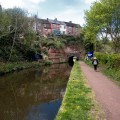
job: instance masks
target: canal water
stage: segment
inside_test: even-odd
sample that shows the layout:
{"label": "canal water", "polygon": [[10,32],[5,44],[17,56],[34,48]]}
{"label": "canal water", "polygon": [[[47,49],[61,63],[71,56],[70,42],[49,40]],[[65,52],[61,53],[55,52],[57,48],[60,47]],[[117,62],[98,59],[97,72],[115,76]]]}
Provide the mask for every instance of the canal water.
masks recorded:
{"label": "canal water", "polygon": [[68,64],[54,64],[54,65],[43,67],[31,69],[29,69],[21,71],[8,74],[4,76],[0,77],[0,120],[54,120],[61,105],[62,100],[65,93],[66,88],[69,77],[71,70],[72,67]]}

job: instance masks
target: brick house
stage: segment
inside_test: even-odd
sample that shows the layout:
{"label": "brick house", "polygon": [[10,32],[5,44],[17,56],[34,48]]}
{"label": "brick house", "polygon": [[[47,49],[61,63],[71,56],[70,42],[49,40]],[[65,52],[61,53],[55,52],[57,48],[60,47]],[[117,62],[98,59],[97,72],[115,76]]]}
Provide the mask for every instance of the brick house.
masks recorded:
{"label": "brick house", "polygon": [[71,35],[76,36],[80,34],[80,30],[81,28],[79,24],[76,24],[72,23],[72,21],[68,22],[65,22],[66,26],[67,26],[66,30],[66,34],[69,35]]}
{"label": "brick house", "polygon": [[60,25],[60,33],[61,35],[65,35],[66,33],[66,24],[63,22],[59,21]]}
{"label": "brick house", "polygon": [[49,34],[62,35],[60,34],[71,35],[75,36],[79,35],[80,31],[81,28],[79,24],[75,24],[70,21],[71,22],[65,22],[59,21],[56,19],[53,20],[51,19],[46,18],[48,19],[38,19],[36,15],[34,18],[31,18],[31,22],[32,28],[34,31],[35,32],[41,34],[47,34],[45,35]]}
{"label": "brick house", "polygon": [[46,19],[39,19],[42,27],[41,34],[47,34],[45,35],[50,34],[52,34],[52,31],[50,21],[49,23],[48,19],[44,20]]}
{"label": "brick house", "polygon": [[70,22],[65,22],[66,26],[67,26],[66,30],[66,34],[69,35],[73,35],[73,24],[70,20]]}
{"label": "brick house", "polygon": [[78,36],[80,34],[81,26],[77,24],[75,24],[73,28],[73,36]]}
{"label": "brick house", "polygon": [[60,23],[56,20],[58,19],[53,20],[49,19],[48,20],[51,25],[52,33],[56,35],[60,35]]}
{"label": "brick house", "polygon": [[48,32],[50,35],[52,32],[51,28],[51,24],[49,23],[48,19],[38,19],[36,15],[35,17],[31,18],[30,17],[31,24],[33,31],[39,34],[46,34],[47,36]]}

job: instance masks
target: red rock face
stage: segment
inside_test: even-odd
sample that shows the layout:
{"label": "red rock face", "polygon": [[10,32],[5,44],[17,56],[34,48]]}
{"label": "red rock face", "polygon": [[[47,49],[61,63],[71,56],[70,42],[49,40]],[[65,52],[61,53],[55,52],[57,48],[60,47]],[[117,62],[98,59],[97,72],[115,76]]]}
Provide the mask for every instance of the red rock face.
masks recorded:
{"label": "red rock face", "polygon": [[82,45],[73,45],[70,44],[66,45],[64,49],[56,50],[58,49],[49,49],[49,53],[47,54],[49,54],[49,58],[53,63],[57,63],[66,62],[69,60],[70,55],[72,55],[72,54],[76,56],[80,59],[84,57],[84,52],[81,46]]}
{"label": "red rock face", "polygon": [[49,59],[53,61],[53,63],[57,63],[66,62],[67,60],[67,56],[64,51],[63,49],[58,50],[56,49],[49,49]]}

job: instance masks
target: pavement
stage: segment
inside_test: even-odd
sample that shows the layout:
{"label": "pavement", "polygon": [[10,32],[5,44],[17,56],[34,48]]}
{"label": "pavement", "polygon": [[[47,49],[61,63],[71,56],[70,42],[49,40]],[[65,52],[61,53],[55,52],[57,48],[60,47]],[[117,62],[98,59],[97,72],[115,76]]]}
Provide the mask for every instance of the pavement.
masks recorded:
{"label": "pavement", "polygon": [[95,93],[96,99],[102,106],[104,111],[105,111],[106,117],[107,120],[120,120],[120,87],[119,87],[107,77],[105,76],[100,72],[99,73],[99,68],[97,72],[93,71],[95,70],[84,63],[85,62],[79,61],[79,64],[82,70],[88,81],[88,83],[94,92]]}

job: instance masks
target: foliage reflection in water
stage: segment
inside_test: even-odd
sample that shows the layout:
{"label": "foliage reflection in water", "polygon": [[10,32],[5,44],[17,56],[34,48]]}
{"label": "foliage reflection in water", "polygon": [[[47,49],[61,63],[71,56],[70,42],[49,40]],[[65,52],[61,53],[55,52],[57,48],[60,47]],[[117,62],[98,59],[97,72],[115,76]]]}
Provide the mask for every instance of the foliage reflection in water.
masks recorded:
{"label": "foliage reflection in water", "polygon": [[62,101],[63,96],[65,92],[66,87],[69,77],[71,69],[71,68],[72,67],[67,64],[54,64],[54,65],[47,67],[43,67],[34,69],[30,69],[5,75],[5,76],[0,77],[0,120],[53,120],[55,117],[58,111]]}

